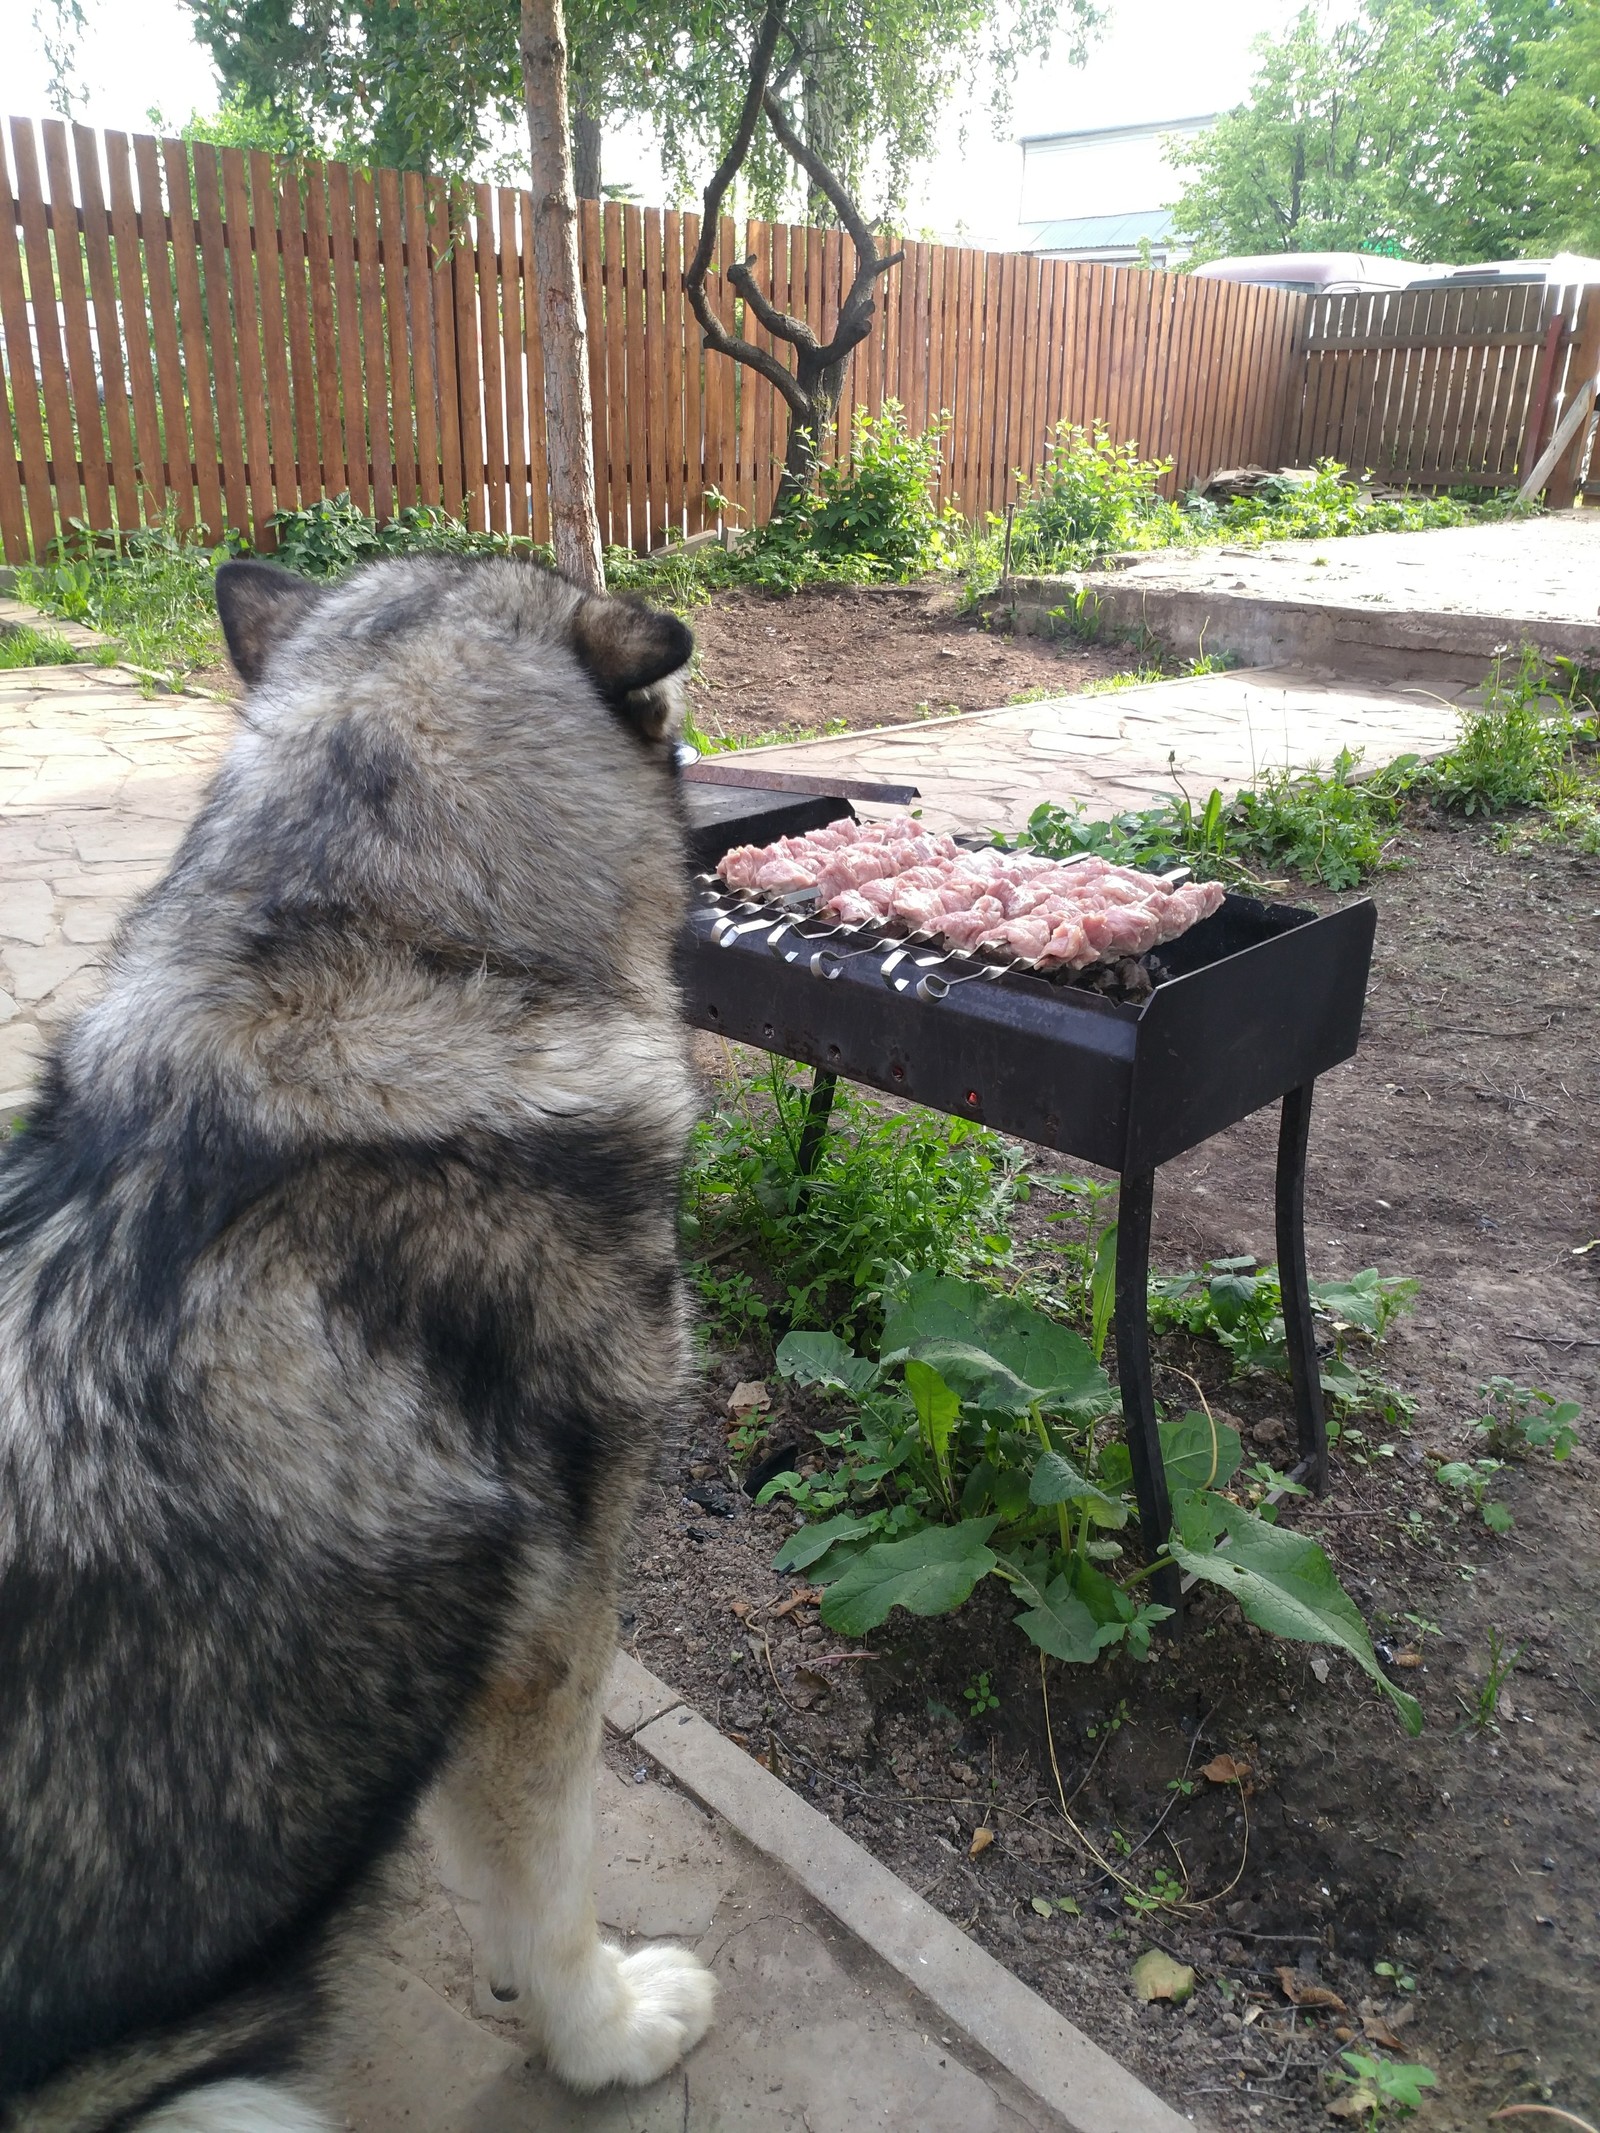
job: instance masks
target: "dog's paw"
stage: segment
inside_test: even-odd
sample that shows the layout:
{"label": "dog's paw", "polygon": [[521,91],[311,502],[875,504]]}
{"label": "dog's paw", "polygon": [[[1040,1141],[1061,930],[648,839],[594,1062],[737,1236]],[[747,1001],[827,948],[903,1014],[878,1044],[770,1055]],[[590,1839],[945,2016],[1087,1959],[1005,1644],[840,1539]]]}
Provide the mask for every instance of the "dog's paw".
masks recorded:
{"label": "dog's paw", "polygon": [[546,2047],[552,2072],[573,2089],[591,2091],[615,2084],[640,2087],[661,2077],[704,2036],[713,2018],[717,1983],[699,1959],[687,1950],[668,1945],[646,1947],[626,1957],[603,1943],[597,1951],[597,1973],[568,2020],[553,2025]]}

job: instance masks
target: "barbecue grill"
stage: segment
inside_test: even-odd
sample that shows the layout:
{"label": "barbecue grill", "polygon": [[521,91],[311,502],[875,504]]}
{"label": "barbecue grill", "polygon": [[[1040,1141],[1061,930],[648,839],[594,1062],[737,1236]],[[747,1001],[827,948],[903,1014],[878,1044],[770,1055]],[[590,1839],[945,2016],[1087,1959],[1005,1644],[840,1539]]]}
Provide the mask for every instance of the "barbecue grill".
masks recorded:
{"label": "barbecue grill", "polygon": [[[1303,1212],[1306,1154],[1315,1077],[1356,1052],[1377,916],[1367,898],[1328,915],[1230,893],[1217,912],[1142,960],[1141,998],[1104,990],[1105,972],[1043,974],[1018,963],[959,953],[891,926],[845,928],[814,912],[814,899],[774,899],[726,889],[710,870],[733,845],[766,843],[855,813],[842,790],[763,790],[741,765],[739,783],[688,783],[694,894],[681,946],[680,971],[688,1020],[697,1027],[810,1064],[816,1071],[801,1148],[802,1168],[816,1162],[839,1075],[1096,1164],[1120,1175],[1115,1320],[1120,1395],[1147,1557],[1166,1539],[1172,1521],[1156,1424],[1147,1321],[1148,1258],[1156,1168],[1274,1100],[1281,1103],[1276,1179],[1276,1237],[1300,1460],[1294,1473],[1320,1493],[1328,1476],[1326,1427],[1307,1277]],[[1178,1605],[1177,1570],[1168,1566],[1153,1581],[1165,1605]],[[915,796],[877,787],[873,799]]]}

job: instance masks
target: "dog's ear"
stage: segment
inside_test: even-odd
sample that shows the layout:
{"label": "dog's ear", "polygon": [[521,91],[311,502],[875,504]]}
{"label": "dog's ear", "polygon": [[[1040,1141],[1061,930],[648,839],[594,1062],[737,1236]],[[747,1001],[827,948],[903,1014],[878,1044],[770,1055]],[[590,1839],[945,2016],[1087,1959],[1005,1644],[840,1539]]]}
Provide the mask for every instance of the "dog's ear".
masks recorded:
{"label": "dog's ear", "polygon": [[249,684],[259,680],[271,650],[324,595],[318,588],[291,571],[257,560],[233,560],[219,567],[215,587],[217,605],[230,657],[241,678]]}
{"label": "dog's ear", "polygon": [[590,596],[575,611],[572,623],[572,643],[611,706],[648,740],[667,738],[677,722],[680,710],[675,689],[658,687],[687,663],[693,650],[693,634],[679,618],[629,598]]}

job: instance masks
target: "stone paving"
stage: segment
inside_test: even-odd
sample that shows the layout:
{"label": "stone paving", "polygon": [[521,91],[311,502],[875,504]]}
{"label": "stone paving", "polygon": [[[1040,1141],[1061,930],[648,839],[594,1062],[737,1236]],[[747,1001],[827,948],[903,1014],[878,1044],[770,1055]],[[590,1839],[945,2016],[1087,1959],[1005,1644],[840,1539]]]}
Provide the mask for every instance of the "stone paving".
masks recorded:
{"label": "stone paving", "polygon": [[22,1103],[45,1035],[96,990],[98,970],[122,910],[157,878],[174,851],[234,725],[230,708],[197,695],[145,696],[139,678],[121,669],[68,666],[0,671],[0,1115]]}
{"label": "stone paving", "polygon": [[[1097,695],[1067,697],[762,750],[748,759],[762,768],[915,784],[924,821],[948,829],[1016,828],[1041,800],[1078,800],[1098,814],[1139,807],[1178,784],[1200,800],[1215,786],[1230,794],[1269,766],[1327,764],[1343,746],[1363,750],[1370,765],[1447,746],[1470,688],[1437,678],[1368,683],[1297,669],[1263,667]],[[49,1030],[91,995],[120,911],[157,877],[175,848],[234,726],[232,707],[198,695],[147,695],[140,678],[124,669],[80,666],[0,671],[0,1116],[21,1106]],[[0,600],[0,627],[29,611]]]}
{"label": "stone paving", "polygon": [[756,768],[916,785],[923,822],[944,831],[1014,829],[1043,801],[1078,801],[1096,815],[1141,808],[1178,787],[1202,802],[1215,787],[1228,796],[1269,768],[1326,766],[1346,747],[1374,768],[1405,753],[1437,754],[1455,738],[1461,709],[1477,692],[1460,681],[1374,683],[1295,669],[1254,668],[1094,695],[1079,695],[768,748],[746,758]]}
{"label": "stone paving", "polygon": [[1115,573],[1094,573],[1088,581],[1166,590],[1208,587],[1270,600],[1504,618],[1513,634],[1517,625],[1545,622],[1595,623],[1600,617],[1600,510],[1589,510],[1422,532],[1159,551],[1133,559]]}

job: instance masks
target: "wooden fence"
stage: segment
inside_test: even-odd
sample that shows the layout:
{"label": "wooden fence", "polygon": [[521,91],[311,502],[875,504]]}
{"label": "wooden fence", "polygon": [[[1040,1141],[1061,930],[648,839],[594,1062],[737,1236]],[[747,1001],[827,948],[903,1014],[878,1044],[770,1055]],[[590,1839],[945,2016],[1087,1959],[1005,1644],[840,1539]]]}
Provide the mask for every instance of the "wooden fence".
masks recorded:
{"label": "wooden fence", "polygon": [[[1301,466],[1328,455],[1393,482],[1422,487],[1512,487],[1532,467],[1573,389],[1600,369],[1600,288],[1535,285],[1321,296],[1307,300],[1286,401],[1279,458]],[[1570,507],[1581,472],[1582,438],[1546,492],[1552,507]]]}
{"label": "wooden fence", "polygon": [[[544,539],[548,526],[539,336],[526,193],[405,175],[13,118],[0,152],[0,342],[11,422],[0,442],[0,533],[8,560],[42,551],[66,521],[129,529],[173,513],[180,525],[264,535],[272,512],[344,491],[381,517],[413,503],[439,503],[473,523]],[[970,516],[1000,508],[1036,465],[1054,422],[1096,423],[1175,464],[1172,486],[1275,451],[1302,297],[1166,275],[911,242],[904,265],[887,276],[871,336],[854,356],[839,422],[846,450],[852,411],[898,399],[917,429],[947,411],[943,487]],[[584,202],[581,225],[602,532],[642,548],[715,521],[717,491],[738,523],[759,523],[770,505],[785,441],[787,408],[765,380],[703,351],[681,294],[681,266],[700,234],[696,215]],[[754,253],[763,287],[827,333],[836,317],[848,258],[840,233],[777,224],[721,225],[717,266]],[[712,293],[730,318],[733,294],[717,273]]]}

